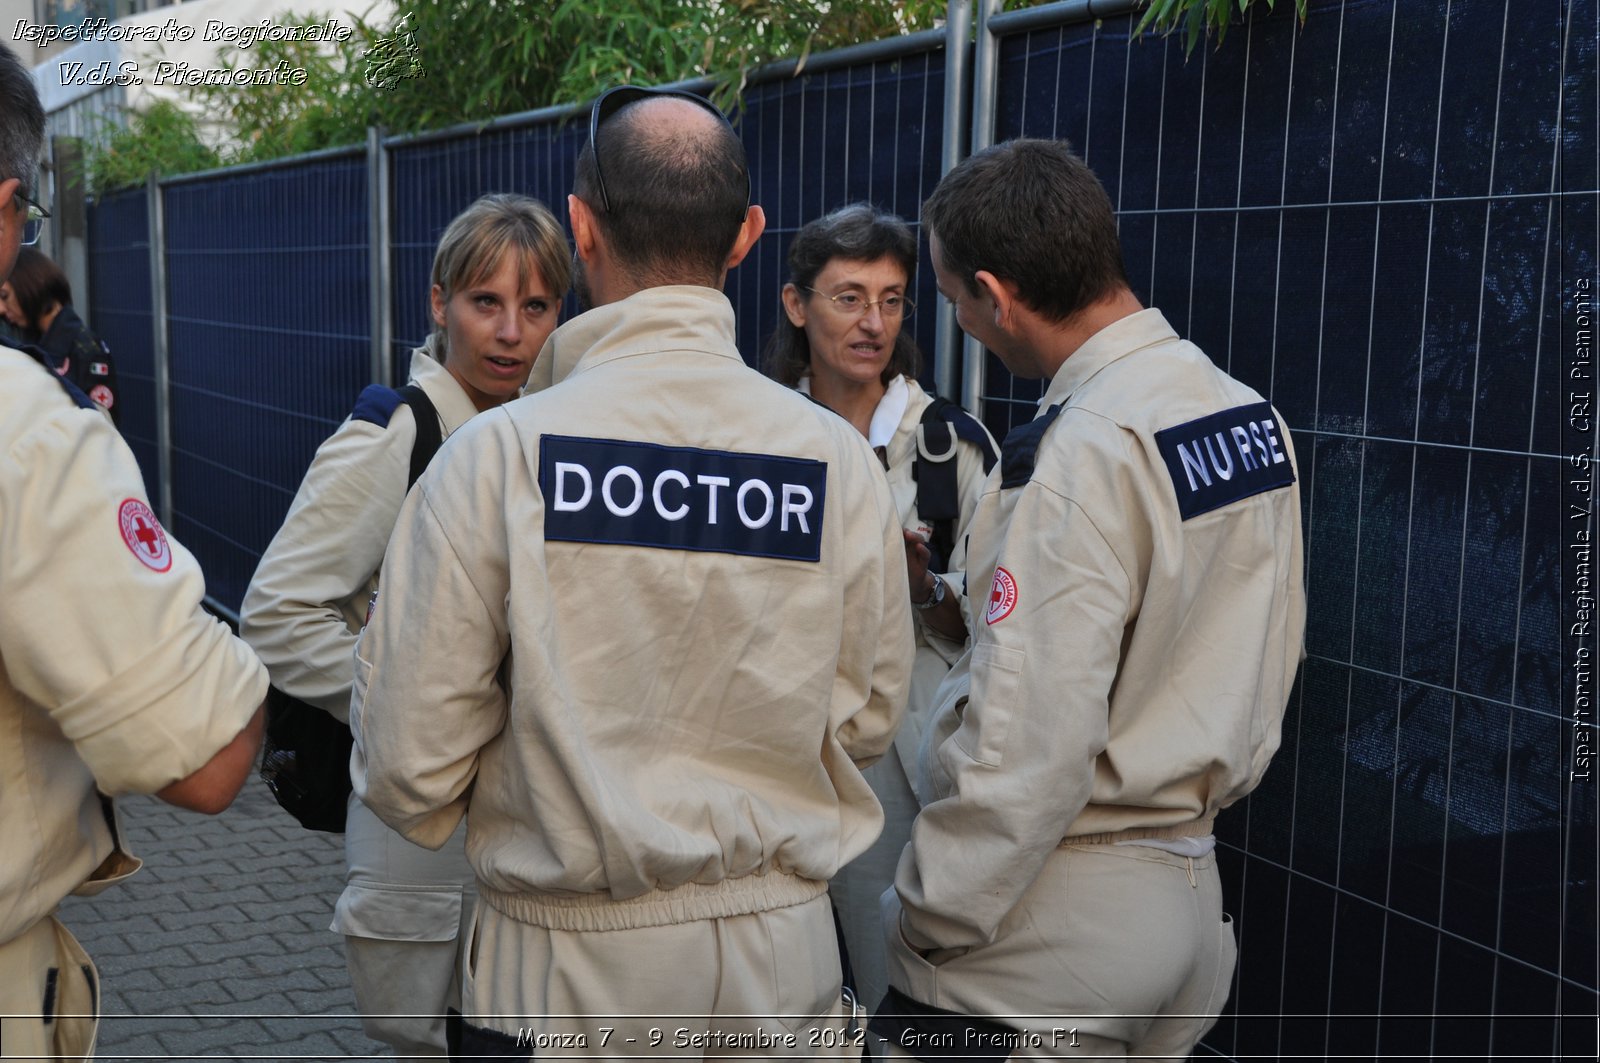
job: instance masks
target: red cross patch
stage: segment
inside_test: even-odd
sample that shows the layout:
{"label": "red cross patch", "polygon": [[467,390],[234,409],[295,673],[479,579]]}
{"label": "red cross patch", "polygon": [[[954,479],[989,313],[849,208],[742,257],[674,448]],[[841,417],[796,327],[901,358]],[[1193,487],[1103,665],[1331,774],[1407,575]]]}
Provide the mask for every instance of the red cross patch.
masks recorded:
{"label": "red cross patch", "polygon": [[122,502],[119,509],[119,524],[122,537],[126,545],[138,560],[154,571],[165,572],[171,568],[172,556],[170,545],[154,513],[146,503],[130,497]]}
{"label": "red cross patch", "polygon": [[997,567],[995,573],[986,614],[986,622],[990,625],[997,623],[1010,614],[1014,608],[1017,600],[1017,585],[1011,574],[1002,567]]}
{"label": "red cross patch", "polygon": [[114,405],[115,399],[113,393],[105,385],[101,384],[92,388],[88,396],[100,406],[108,410]]}

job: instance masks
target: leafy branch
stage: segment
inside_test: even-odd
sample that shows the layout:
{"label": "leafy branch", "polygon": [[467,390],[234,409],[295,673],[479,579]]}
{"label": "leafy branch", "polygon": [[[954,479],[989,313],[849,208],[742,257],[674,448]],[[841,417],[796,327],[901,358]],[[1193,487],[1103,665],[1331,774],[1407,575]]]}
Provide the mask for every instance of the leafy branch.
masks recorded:
{"label": "leafy branch", "polygon": [[[1167,34],[1183,24],[1186,54],[1191,54],[1203,33],[1208,35],[1215,30],[1218,47],[1225,38],[1235,7],[1242,16],[1252,4],[1264,2],[1269,11],[1275,8],[1276,0],[1152,0],[1134,29],[1134,37],[1142,36],[1147,30],[1154,29]],[[1306,21],[1308,0],[1294,0],[1298,17],[1302,24]]]}
{"label": "leafy branch", "polygon": [[[946,17],[947,0],[395,0],[391,16],[379,24],[349,17],[352,32],[345,41],[262,40],[241,60],[236,48],[218,58],[231,68],[293,68],[305,77],[241,89],[231,84],[192,87],[196,111],[230,132],[229,143],[219,152],[205,147],[190,113],[166,104],[134,118],[102,148],[90,147],[91,180],[96,192],[143,181],[151,168],[165,175],[234,162],[264,160],[362,142],[370,125],[395,133],[417,132],[565,103],[580,103],[619,83],[659,84],[709,77],[716,86],[712,98],[725,109],[736,105],[751,71],[770,62],[936,27]],[[1190,52],[1203,34],[1215,31],[1219,45],[1234,14],[1264,0],[1151,0],[1134,32],[1169,32],[1183,26]],[[316,13],[282,24],[310,26],[324,20]],[[1008,0],[1007,6],[1029,6],[1039,0]],[[1303,21],[1308,0],[1293,0]],[[375,66],[399,76],[372,77]]]}

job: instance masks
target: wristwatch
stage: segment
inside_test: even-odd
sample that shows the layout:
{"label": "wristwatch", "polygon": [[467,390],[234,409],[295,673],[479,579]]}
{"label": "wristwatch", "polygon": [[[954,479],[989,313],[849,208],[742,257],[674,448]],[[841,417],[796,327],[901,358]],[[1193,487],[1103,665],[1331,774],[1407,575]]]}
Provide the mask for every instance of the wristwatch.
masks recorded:
{"label": "wristwatch", "polygon": [[939,574],[933,573],[933,586],[927,598],[920,602],[912,602],[915,609],[922,610],[928,610],[936,607],[944,601],[946,593],[946,583]]}

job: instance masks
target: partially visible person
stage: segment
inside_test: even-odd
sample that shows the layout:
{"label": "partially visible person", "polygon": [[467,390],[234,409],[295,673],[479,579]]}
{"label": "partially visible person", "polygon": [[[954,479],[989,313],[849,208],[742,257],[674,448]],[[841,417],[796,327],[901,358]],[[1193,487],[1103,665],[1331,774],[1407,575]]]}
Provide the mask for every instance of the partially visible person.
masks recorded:
{"label": "partially visible person", "polygon": [[[414,411],[391,389],[368,388],[349,419],[319,448],[281,527],[260,562],[242,605],[242,634],[266,662],[278,689],[347,721],[354,674],[352,651],[378,581],[388,539],[407,493],[410,457],[419,432]],[[430,298],[434,332],[412,355],[409,378],[432,402],[445,438],[476,414],[516,398],[557,319],[570,276],[570,252],[560,225],[545,206],[527,197],[498,194],[481,198],[450,223],[435,252]],[[459,1004],[461,948],[473,908],[473,876],[464,854],[464,824],[436,849],[414,845],[385,825],[352,794],[346,819],[347,885],[337,904],[332,929],[344,935],[352,982],[366,1032],[404,1057],[434,1056],[446,1051],[444,1015]]]}
{"label": "partially visible person", "polygon": [[967,526],[985,478],[997,455],[993,440],[979,422],[953,404],[938,401],[918,384],[919,351],[905,326],[917,263],[916,238],[902,219],[866,203],[854,203],[803,225],[788,248],[790,279],[781,292],[786,319],[769,338],[764,357],[767,372],[782,383],[803,391],[851,422],[883,461],[905,539],[917,649],[907,710],[894,743],[895,756],[885,757],[864,772],[885,811],[885,827],[875,844],[836,874],[830,886],[859,999],[874,1008],[887,990],[879,898],[891,884],[919,805],[913,784],[919,749],[935,691],[965,646],[967,622],[960,609]]}
{"label": "partially visible person", "polygon": [[463,990],[462,1054],[643,1056],[861,1056],[862,1037],[845,1002],[826,883],[879,834],[882,814],[859,769],[887,751],[902,708],[913,654],[902,535],[883,474],[865,440],[838,417],[745,366],[734,340],[734,311],[721,288],[764,230],[739,139],[721,113],[698,96],[622,86],[597,99],[568,205],[579,265],[575,287],[588,311],[553,333],[537,368],[553,385],[474,420],[448,441],[407,501],[390,542],[383,586],[357,648],[354,783],[367,804],[415,843],[438,846],[465,821],[481,898]]}
{"label": "partially visible person", "polygon": [[[163,531],[146,499],[137,462],[109,422],[72,386],[48,370],[44,351],[0,344],[0,538],[0,852],[0,1045],[7,1058],[82,1058],[93,1054],[101,992],[95,965],[54,914],[64,896],[95,894],[139,869],[119,833],[113,796],[149,792],[179,807],[213,814],[227,807],[247,777],[259,747],[266,672],[247,647],[201,608],[205,580],[194,558]],[[23,244],[35,241],[45,213],[32,183],[45,121],[31,76],[10,49],[0,45],[0,280],[8,275]]]}
{"label": "partially visible person", "polygon": [[114,423],[121,424],[116,373],[109,347],[89,330],[73,308],[69,281],[57,264],[33,247],[23,247],[10,276],[0,287],[0,314],[24,341],[38,345],[53,358],[56,370],[111,414]]}
{"label": "partially visible person", "polygon": [[[1018,139],[978,153],[943,178],[923,213],[939,289],[955,305],[957,325],[996,354],[1017,378],[1049,380],[1035,420],[1010,432],[972,520],[967,565],[974,644],[941,688],[934,734],[948,734],[924,762],[934,784],[885,903],[891,991],[872,1026],[896,1054],[918,1054],[918,1029],[964,1027],[963,1035],[1000,1049],[1030,1031],[1029,1056],[1185,1058],[1225,1003],[1236,956],[1232,927],[1223,915],[1212,828],[1217,814],[1255,789],[1279,743],[1281,722],[1300,658],[1305,619],[1300,511],[1293,447],[1281,416],[1255,391],[1230,377],[1129,289],[1111,202],[1087,165],[1062,142]],[[1077,1036],[1054,1035],[1067,1017]]]}

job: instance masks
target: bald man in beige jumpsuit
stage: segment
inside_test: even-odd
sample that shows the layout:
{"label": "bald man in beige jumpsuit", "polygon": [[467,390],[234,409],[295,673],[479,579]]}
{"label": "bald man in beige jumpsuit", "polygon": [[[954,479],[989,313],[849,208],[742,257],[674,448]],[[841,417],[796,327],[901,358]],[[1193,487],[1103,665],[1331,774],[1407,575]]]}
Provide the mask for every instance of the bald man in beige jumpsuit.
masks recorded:
{"label": "bald man in beige jumpsuit", "polygon": [[521,1056],[860,1056],[864,1039],[842,987],[826,882],[879,834],[883,815],[859,769],[887,752],[906,697],[913,651],[902,530],[880,464],[848,422],[745,366],[734,343],[733,310],[720,287],[763,230],[761,209],[750,206],[743,151],[720,113],[681,97],[630,90],[598,102],[599,144],[584,149],[569,206],[588,311],[555,331],[536,364],[551,386],[472,421],[446,443],[401,512],[374,612],[357,648],[354,783],[364,802],[421,845],[443,843],[464,813],[481,902],[464,983],[462,1050]]}

